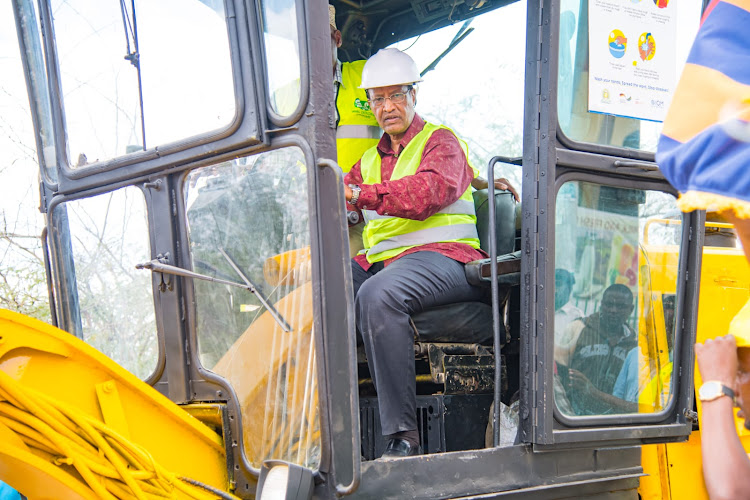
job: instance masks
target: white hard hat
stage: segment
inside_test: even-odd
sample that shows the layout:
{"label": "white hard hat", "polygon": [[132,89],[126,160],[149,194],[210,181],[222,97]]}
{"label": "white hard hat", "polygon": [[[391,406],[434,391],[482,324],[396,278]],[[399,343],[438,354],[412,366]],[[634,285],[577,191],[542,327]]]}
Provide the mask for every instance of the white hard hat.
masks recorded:
{"label": "white hard hat", "polygon": [[397,85],[408,85],[422,81],[415,62],[409,55],[395,48],[387,48],[380,50],[374,55],[367,60],[362,72],[362,82],[359,88],[367,89]]}

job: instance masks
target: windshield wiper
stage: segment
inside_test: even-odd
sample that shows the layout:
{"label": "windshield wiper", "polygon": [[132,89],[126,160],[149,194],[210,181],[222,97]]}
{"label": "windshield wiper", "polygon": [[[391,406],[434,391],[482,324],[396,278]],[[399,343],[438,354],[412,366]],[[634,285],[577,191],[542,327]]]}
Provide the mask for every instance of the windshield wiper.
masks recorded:
{"label": "windshield wiper", "polygon": [[148,262],[135,265],[136,269],[146,269],[155,272],[191,278],[232,286],[246,290],[254,294],[279,325],[285,333],[293,331],[289,324],[281,314],[268,301],[262,293],[240,269],[234,261],[226,252],[222,247],[218,249],[245,282],[245,284],[213,277],[197,273],[181,268],[167,264],[158,259],[154,259]]}
{"label": "windshield wiper", "polygon": [[[143,98],[143,89],[141,73],[139,43],[135,4],[135,0],[131,0],[132,20],[127,11],[125,0],[120,0],[121,13],[126,41],[126,54],[123,58],[129,62],[137,69],[137,74],[139,97],[139,105],[141,117],[141,125],[143,148],[144,152],[147,149],[146,142],[145,121]],[[131,51],[130,41],[132,36],[133,43],[133,50]]]}
{"label": "windshield wiper", "polygon": [[440,61],[461,42],[476,28],[468,28],[468,27],[472,20],[467,20],[461,27],[458,32],[449,45],[437,58],[420,73],[421,78],[430,71],[434,70]]}

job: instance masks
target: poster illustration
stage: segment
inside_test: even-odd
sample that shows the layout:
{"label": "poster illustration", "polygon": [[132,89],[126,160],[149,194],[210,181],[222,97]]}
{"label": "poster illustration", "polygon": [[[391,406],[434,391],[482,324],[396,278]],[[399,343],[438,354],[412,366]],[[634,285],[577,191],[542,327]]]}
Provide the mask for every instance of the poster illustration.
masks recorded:
{"label": "poster illustration", "polygon": [[676,2],[668,0],[589,0],[589,111],[660,122],[664,120],[676,83]]}

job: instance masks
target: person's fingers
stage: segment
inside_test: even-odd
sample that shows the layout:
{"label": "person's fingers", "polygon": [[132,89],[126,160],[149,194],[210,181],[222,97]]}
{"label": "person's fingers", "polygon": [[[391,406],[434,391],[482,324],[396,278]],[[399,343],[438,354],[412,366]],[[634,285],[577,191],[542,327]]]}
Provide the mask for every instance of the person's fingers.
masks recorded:
{"label": "person's fingers", "polygon": [[520,202],[520,198],[517,192],[511,183],[505,178],[500,178],[495,180],[495,186],[499,188],[510,192],[513,196],[516,202]]}

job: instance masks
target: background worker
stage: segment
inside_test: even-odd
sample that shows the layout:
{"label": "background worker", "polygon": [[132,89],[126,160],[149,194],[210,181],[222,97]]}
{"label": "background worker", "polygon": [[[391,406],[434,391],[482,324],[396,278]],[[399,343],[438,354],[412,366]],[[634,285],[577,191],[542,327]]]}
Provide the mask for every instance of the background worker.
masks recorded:
{"label": "background worker", "polygon": [[365,252],[352,260],[357,328],[362,337],[378,398],[382,431],[388,441],[383,457],[409,456],[420,453],[416,414],[416,389],[414,359],[414,338],[409,316],[425,309],[450,303],[482,299],[484,291],[468,284],[463,264],[486,256],[480,251],[470,184],[476,173],[469,164],[467,147],[449,129],[425,122],[415,111],[416,95],[414,84],[421,81],[416,65],[408,55],[396,49],[383,49],[369,59],[363,71],[362,86],[367,89],[370,104],[384,133],[377,146],[368,150],[345,177],[345,196],[351,207],[362,211],[367,224],[363,233]]}
{"label": "background worker", "polygon": [[[337,161],[344,173],[348,172],[366,150],[377,145],[382,132],[368,102],[365,90],[360,88],[363,69],[366,61],[362,60],[342,63],[338,58],[338,49],[342,44],[342,35],[336,24],[334,7],[329,4],[329,22],[331,33],[331,41],[334,87],[333,97],[336,104],[336,133]],[[349,226],[349,240],[350,256],[354,257],[362,248],[362,231],[365,223],[360,221]]]}
{"label": "background worker", "polygon": [[[572,322],[565,331],[563,345],[570,346],[566,353],[556,349],[556,361],[560,370],[561,365],[568,368],[568,396],[574,412],[579,415],[631,412],[637,411],[637,404],[612,396],[616,382],[628,354],[637,344],[636,334],[627,324],[627,320],[634,308],[634,299],[631,290],[623,284],[613,284],[604,291],[599,311],[579,320]],[[576,339],[568,341],[567,337]]]}

